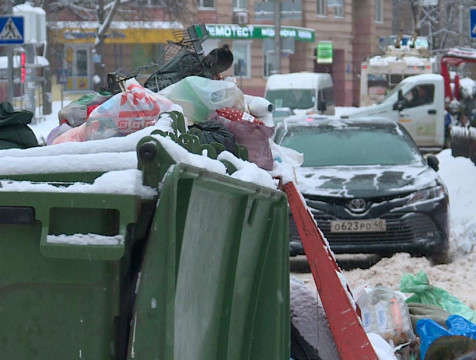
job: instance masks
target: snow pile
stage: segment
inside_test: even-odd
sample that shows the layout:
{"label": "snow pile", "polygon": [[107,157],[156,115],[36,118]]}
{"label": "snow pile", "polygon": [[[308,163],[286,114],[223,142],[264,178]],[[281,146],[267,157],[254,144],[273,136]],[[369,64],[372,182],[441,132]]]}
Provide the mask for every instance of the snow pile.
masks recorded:
{"label": "snow pile", "polygon": [[426,66],[428,59],[426,58],[421,58],[413,56],[406,56],[402,57],[394,56],[376,56],[369,59],[369,64],[375,66],[387,66],[394,63],[399,62],[405,63],[408,66]]}
{"label": "snow pile", "polygon": [[0,192],[44,192],[67,193],[90,193],[113,194],[136,195],[144,199],[151,199],[158,194],[156,190],[142,184],[142,171],[135,169],[128,169],[130,170],[112,171],[107,172],[95,179],[94,183],[92,184],[78,182],[70,184],[66,184],[62,185],[58,184],[53,185],[45,182],[16,181],[4,180],[0,180]]}
{"label": "snow pile", "polygon": [[[125,170],[137,169],[137,161],[136,148],[138,141],[147,136],[154,130],[161,130],[165,132],[172,132],[171,119],[165,112],[155,124],[123,137],[115,137],[99,140],[80,142],[67,142],[51,146],[27,149],[12,149],[0,151],[0,173],[11,175],[34,173],[81,172],[101,171],[112,172],[117,178],[111,182],[101,180],[110,177],[106,174],[96,180],[94,184],[76,184],[66,187],[58,187],[44,183],[16,182],[3,182],[0,191],[91,192],[137,194],[147,199],[155,194],[152,189],[142,186],[142,181],[140,175],[133,183]],[[225,151],[220,154],[219,160],[226,160],[236,167],[237,171],[230,175],[234,178],[255,183],[261,186],[276,189],[277,182],[272,176],[279,176],[285,179],[292,179],[292,167],[281,167],[271,174],[250,162],[240,160],[230,153]],[[168,137],[157,135],[151,135],[158,140],[175,161],[224,175],[227,175],[227,169],[221,161],[214,160],[206,156],[191,153]],[[53,117],[47,121],[31,126],[39,139],[44,139],[51,129],[57,125],[57,121]],[[274,157],[278,158],[284,151],[279,145],[272,144]],[[299,158],[299,154],[290,153],[295,157]],[[60,109],[56,101],[56,109]]]}
{"label": "snow pile", "polygon": [[450,233],[451,245],[453,252],[458,253],[460,252],[467,253],[471,252],[476,242],[476,219],[473,217],[476,212],[476,189],[474,179],[476,179],[476,166],[472,163],[470,159],[462,157],[452,157],[450,148],[438,153],[438,158],[440,162],[440,168],[439,173],[443,180],[447,186],[450,196],[450,212],[451,220]]}
{"label": "snow pile", "polygon": [[460,79],[460,84],[461,94],[463,98],[473,98],[476,94],[476,85],[475,81],[467,77]]}

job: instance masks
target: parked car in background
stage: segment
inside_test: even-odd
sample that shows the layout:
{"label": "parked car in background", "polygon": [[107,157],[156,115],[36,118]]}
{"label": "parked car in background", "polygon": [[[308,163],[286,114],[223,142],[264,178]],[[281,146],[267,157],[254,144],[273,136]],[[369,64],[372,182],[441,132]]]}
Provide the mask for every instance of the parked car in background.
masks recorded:
{"label": "parked car in background", "polygon": [[272,115],[273,116],[273,120],[275,124],[292,115],[292,110],[288,107],[278,107],[280,108],[275,108],[275,109]]}
{"label": "parked car in background", "polygon": [[[292,116],[277,124],[273,138],[276,143],[303,153],[304,161],[301,167],[296,169],[297,184],[305,199],[310,210],[334,253],[359,253],[389,255],[400,252],[407,252],[413,255],[424,255],[436,263],[446,261],[449,244],[449,202],[446,187],[437,173],[439,160],[431,154],[424,157],[409,134],[401,124],[388,120],[341,119],[306,116]],[[291,215],[290,220],[290,255],[304,254],[303,247]]]}

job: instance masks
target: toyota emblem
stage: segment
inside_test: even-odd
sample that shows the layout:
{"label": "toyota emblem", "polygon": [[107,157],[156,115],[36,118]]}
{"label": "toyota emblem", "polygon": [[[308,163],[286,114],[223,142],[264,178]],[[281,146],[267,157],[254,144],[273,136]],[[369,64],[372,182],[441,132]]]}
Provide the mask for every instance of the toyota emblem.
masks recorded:
{"label": "toyota emblem", "polygon": [[349,209],[354,212],[359,213],[363,212],[365,209],[367,204],[365,200],[363,199],[352,199],[349,203]]}

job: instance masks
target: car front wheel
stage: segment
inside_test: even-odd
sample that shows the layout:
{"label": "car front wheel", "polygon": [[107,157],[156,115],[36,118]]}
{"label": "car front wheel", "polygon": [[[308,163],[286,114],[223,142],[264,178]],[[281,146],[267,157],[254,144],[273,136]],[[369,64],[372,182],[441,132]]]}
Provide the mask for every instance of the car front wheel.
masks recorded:
{"label": "car front wheel", "polygon": [[436,250],[426,255],[426,257],[430,260],[431,264],[432,265],[447,264],[451,261],[448,249],[444,249],[446,250]]}

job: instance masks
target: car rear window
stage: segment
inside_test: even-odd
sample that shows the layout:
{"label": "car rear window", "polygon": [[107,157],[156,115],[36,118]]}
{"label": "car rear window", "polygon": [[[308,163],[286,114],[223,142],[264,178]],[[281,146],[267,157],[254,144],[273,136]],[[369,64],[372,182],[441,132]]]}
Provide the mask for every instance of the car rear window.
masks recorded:
{"label": "car rear window", "polygon": [[377,128],[367,129],[347,127],[343,128],[320,128],[307,127],[301,128],[289,129],[281,144],[286,147],[294,149],[304,154],[304,161],[303,166],[323,166],[388,165],[405,165],[423,161],[418,151],[408,138],[394,128]]}

